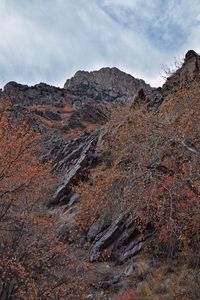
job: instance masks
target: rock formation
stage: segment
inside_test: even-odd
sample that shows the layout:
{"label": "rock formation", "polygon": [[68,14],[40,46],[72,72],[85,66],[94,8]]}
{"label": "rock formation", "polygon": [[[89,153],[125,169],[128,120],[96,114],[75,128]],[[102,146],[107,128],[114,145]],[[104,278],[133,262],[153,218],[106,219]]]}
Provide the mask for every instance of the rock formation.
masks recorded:
{"label": "rock formation", "polygon": [[109,102],[114,103],[123,103],[130,99],[134,97],[138,90],[142,88],[147,91],[151,91],[151,87],[144,82],[143,80],[134,78],[130,75],[123,72],[116,68],[103,68],[98,71],[89,72],[83,71],[78,71],[71,79],[67,80],[64,86],[65,89],[72,93],[78,94],[83,102],[85,97],[94,99],[97,101]]}
{"label": "rock formation", "polygon": [[181,88],[185,87],[186,85],[190,85],[194,83],[197,78],[198,80],[199,75],[200,65],[200,57],[195,51],[191,50],[190,50],[186,53],[182,67],[180,68],[165,81],[167,82],[163,85],[163,89],[165,93],[166,93],[179,90]]}

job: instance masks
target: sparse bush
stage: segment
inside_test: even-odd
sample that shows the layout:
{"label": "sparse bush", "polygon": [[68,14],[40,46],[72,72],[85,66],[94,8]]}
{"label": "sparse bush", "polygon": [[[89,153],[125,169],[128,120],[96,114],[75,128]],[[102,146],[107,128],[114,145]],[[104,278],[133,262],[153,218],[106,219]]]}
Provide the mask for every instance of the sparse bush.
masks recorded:
{"label": "sparse bush", "polygon": [[132,290],[131,290],[124,292],[117,296],[116,300],[139,300],[138,296],[137,298],[137,293]]}
{"label": "sparse bush", "polygon": [[165,65],[167,64],[161,65],[162,73],[161,77],[162,76],[165,80],[166,79],[169,77],[173,76],[176,72],[176,71],[182,67],[184,60],[184,58],[180,58],[174,57],[174,63],[170,65]]}

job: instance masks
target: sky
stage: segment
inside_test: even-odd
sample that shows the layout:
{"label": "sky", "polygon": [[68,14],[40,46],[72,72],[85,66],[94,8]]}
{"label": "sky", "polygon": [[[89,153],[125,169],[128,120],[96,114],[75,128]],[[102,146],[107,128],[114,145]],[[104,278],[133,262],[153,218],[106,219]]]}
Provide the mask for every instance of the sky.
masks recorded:
{"label": "sky", "polygon": [[4,86],[9,80],[31,85],[42,82],[62,87],[67,79],[73,76],[77,70],[96,70],[106,66],[117,67],[135,77],[144,79],[148,83],[155,87],[163,84],[162,65],[172,66],[175,59],[179,60],[183,58],[188,49],[193,49],[200,53],[200,0],[194,0],[61,0],[0,0],[0,87]]}

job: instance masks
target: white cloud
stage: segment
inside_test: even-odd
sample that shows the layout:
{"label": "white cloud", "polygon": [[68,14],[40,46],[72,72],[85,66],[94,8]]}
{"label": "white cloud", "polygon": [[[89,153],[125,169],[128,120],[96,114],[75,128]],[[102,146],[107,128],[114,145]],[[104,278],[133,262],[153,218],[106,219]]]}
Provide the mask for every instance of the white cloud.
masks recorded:
{"label": "white cloud", "polygon": [[0,33],[0,85],[4,85],[8,81],[12,80],[31,84],[43,81],[51,84],[60,85],[77,70],[82,69],[90,70],[105,66],[116,66],[130,73],[136,77],[143,77],[147,82],[157,85],[163,83],[160,74],[160,64],[165,63],[170,63],[174,56],[179,56],[191,47],[199,51],[199,38],[200,30],[198,18],[200,10],[200,1],[191,0],[189,6],[187,0],[178,1],[166,0],[145,1],[137,0],[104,0],[100,1],[94,0],[36,0],[32,1],[22,0],[18,1],[14,0],[0,0],[0,18],[1,22]]}

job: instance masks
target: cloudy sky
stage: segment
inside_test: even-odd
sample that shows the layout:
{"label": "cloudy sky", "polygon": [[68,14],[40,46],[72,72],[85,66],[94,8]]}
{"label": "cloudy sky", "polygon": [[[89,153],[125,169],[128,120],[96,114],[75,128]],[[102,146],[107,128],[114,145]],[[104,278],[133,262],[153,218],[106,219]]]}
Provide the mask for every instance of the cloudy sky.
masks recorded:
{"label": "cloudy sky", "polygon": [[181,58],[187,50],[192,49],[200,52],[200,0],[70,0],[0,0],[0,87],[12,80],[28,84],[34,84],[40,82],[45,82],[62,87],[67,78],[71,77],[77,70],[91,70],[98,69],[104,66],[115,66],[145,80],[155,86],[162,84],[161,69],[162,64],[171,65],[175,58]]}

